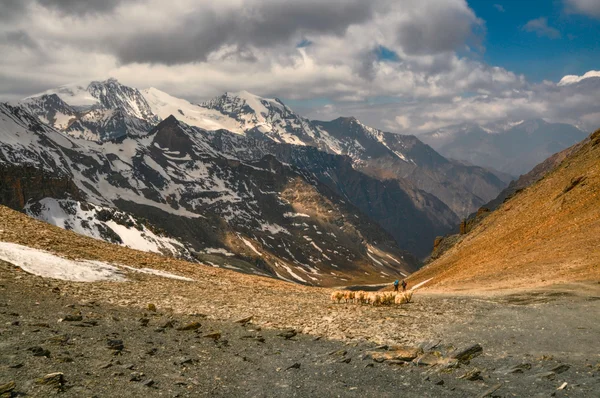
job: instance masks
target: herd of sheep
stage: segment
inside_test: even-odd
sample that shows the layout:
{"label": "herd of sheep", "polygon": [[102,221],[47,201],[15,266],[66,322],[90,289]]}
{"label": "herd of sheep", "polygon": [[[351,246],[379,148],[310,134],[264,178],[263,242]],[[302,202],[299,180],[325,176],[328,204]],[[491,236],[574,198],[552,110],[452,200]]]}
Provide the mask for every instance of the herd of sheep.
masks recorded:
{"label": "herd of sheep", "polygon": [[413,291],[399,292],[385,292],[345,291],[334,291],[331,295],[331,300],[336,303],[341,303],[343,299],[346,303],[369,304],[374,306],[395,304],[399,305],[412,302]]}

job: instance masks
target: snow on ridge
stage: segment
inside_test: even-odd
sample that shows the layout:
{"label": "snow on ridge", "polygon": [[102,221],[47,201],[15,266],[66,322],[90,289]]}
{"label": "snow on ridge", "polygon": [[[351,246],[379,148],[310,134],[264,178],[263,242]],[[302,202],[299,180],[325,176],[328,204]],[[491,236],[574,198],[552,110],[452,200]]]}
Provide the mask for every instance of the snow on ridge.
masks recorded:
{"label": "snow on ridge", "polygon": [[100,261],[84,260],[70,260],[46,251],[8,242],[0,242],[0,259],[20,268],[29,273],[42,277],[77,282],[117,281],[116,282],[126,281],[125,273],[120,269],[124,268],[131,271],[184,281],[194,281],[193,279],[150,268],[136,268],[123,265],[115,265]]}
{"label": "snow on ridge", "polygon": [[122,281],[126,280],[123,273],[117,267],[103,262],[82,260],[76,261],[66,259],[45,251],[7,242],[0,242],[0,259],[10,263],[20,268],[29,273],[43,277],[70,281],[81,282],[112,281]]}

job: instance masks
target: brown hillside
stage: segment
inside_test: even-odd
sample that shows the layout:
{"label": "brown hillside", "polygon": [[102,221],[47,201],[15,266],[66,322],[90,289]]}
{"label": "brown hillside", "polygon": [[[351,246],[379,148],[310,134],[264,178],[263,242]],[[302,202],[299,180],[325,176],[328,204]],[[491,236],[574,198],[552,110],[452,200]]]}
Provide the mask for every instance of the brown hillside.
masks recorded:
{"label": "brown hillside", "polygon": [[491,289],[536,286],[577,281],[600,280],[600,130],[591,136],[590,141],[568,157],[552,173],[506,202],[467,235],[464,240],[435,261],[410,277],[411,285],[433,278],[426,286],[444,289]]}

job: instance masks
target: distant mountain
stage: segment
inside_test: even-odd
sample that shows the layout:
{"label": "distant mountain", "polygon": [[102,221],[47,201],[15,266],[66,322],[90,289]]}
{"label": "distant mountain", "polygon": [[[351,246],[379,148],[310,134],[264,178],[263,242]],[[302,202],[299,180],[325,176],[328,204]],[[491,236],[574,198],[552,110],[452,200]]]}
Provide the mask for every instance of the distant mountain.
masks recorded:
{"label": "distant mountain", "polygon": [[340,284],[345,280],[370,281],[401,276],[415,270],[418,260],[407,251],[400,250],[392,236],[309,172],[283,164],[269,154],[256,161],[244,162],[212,147],[209,132],[188,126],[170,116],[143,136],[125,136],[116,141],[97,142],[70,137],[41,122],[23,108],[0,104],[0,198],[3,203],[46,221],[91,236],[145,250],[164,252],[182,257],[191,256],[204,263],[316,285]]}
{"label": "distant mountain", "polygon": [[522,286],[530,289],[537,286],[578,281],[592,281],[596,284],[600,277],[600,253],[596,239],[600,233],[600,129],[582,143],[543,163],[533,171],[529,177],[537,181],[516,193],[462,237],[460,244],[456,244],[437,259],[412,276],[413,283],[429,280],[428,286],[462,289],[517,288]]}
{"label": "distant mountain", "polygon": [[576,127],[568,124],[556,123],[550,123],[540,119],[512,122],[508,121],[492,123],[484,125],[464,124],[443,128],[420,136],[420,138],[448,158],[466,161],[472,164],[501,171],[516,176],[527,173],[536,165],[555,153],[559,152],[583,140],[588,135]]}

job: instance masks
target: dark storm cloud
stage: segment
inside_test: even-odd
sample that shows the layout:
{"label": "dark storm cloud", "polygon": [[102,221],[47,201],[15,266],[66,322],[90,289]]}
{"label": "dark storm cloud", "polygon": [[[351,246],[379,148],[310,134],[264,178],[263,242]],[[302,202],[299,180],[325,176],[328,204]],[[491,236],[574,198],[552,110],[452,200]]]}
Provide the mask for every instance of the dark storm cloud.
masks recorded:
{"label": "dark storm cloud", "polygon": [[10,31],[5,33],[3,38],[1,33],[0,36],[0,40],[5,43],[11,46],[22,48],[34,49],[38,49],[40,47],[37,43],[28,33],[23,30],[16,30],[14,31]]}
{"label": "dark storm cloud", "polygon": [[399,42],[407,54],[423,55],[454,51],[458,49],[470,40],[479,41],[484,32],[483,27],[478,19],[473,15],[460,8],[444,8],[431,2],[429,6],[425,6],[416,10],[409,20],[399,26],[398,37]]}
{"label": "dark storm cloud", "polygon": [[114,10],[119,5],[126,2],[131,2],[137,0],[35,0],[41,5],[47,8],[54,9],[66,14],[85,15],[85,14],[104,13]]}
{"label": "dark storm cloud", "polygon": [[30,1],[24,0],[0,0],[0,21],[6,21],[11,20],[24,14],[25,11]]}
{"label": "dark storm cloud", "polygon": [[205,60],[209,53],[225,45],[270,47],[285,43],[302,34],[308,33],[343,34],[350,25],[367,21],[372,17],[377,1],[352,0],[348,1],[272,1],[246,2],[242,7],[219,13],[205,8],[189,14],[176,27],[162,31],[144,32],[127,37],[116,43],[114,50],[122,63],[142,62],[159,63],[170,65]]}

